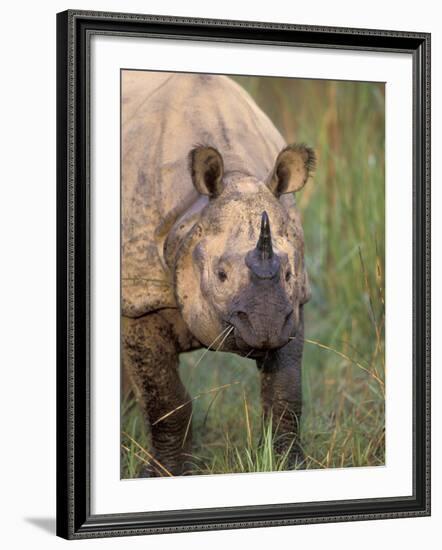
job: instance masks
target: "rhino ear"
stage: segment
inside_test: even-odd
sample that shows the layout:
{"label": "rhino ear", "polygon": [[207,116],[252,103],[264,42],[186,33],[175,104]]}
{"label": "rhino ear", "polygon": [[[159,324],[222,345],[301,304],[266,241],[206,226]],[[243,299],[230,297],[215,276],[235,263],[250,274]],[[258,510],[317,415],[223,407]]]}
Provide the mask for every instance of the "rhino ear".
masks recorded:
{"label": "rhino ear", "polygon": [[275,196],[279,197],[282,194],[298,191],[304,186],[307,180],[314,170],[316,163],[316,156],[313,150],[303,144],[294,144],[286,147],[279,154],[276,160],[274,168],[269,178],[268,186]]}
{"label": "rhino ear", "polygon": [[223,180],[224,171],[223,162],[221,155],[215,148],[207,146],[198,146],[191,151],[189,155],[189,165],[193,183],[197,191],[202,194],[214,198],[220,195],[224,187]]}

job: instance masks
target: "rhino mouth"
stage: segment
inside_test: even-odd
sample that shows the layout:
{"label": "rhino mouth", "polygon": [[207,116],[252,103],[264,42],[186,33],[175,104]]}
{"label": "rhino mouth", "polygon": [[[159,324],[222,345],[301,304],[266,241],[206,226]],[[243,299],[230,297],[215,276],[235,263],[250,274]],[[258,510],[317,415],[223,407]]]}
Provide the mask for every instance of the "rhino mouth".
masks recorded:
{"label": "rhino mouth", "polygon": [[[242,355],[246,355],[249,357],[260,357],[269,350],[278,349],[286,345],[294,334],[295,328],[293,309],[289,308],[282,318],[272,323],[265,320],[261,323],[251,320],[250,316],[243,311],[237,311],[229,318],[229,324],[234,328],[231,332],[237,351]],[[275,326],[279,326],[279,330],[275,330]]]}

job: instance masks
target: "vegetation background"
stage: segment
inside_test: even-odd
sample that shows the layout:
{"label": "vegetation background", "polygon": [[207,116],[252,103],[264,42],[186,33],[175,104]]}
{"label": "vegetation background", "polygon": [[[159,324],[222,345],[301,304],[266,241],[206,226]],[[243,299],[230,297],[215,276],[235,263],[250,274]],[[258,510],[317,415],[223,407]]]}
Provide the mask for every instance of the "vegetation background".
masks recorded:
{"label": "vegetation background", "polygon": [[[322,468],[383,465],[385,458],[384,271],[385,203],[384,172],[385,93],[383,84],[343,81],[309,80],[266,77],[232,77],[246,89],[279,129],[287,142],[303,142],[315,148],[318,158],[317,175],[296,195],[304,226],[306,262],[312,289],[312,299],[305,307],[305,345],[303,365],[303,393],[302,444],[306,458],[300,468]],[[259,377],[255,362],[229,354],[199,351],[181,355],[181,376],[193,399],[192,425],[194,445],[191,474],[206,474],[281,470],[286,468],[285,459],[274,455],[271,444],[271,434],[261,422]],[[123,478],[135,478],[149,458],[149,440],[139,408],[130,391],[125,391],[122,403],[122,425],[121,474]],[[258,442],[263,427],[265,436]]]}

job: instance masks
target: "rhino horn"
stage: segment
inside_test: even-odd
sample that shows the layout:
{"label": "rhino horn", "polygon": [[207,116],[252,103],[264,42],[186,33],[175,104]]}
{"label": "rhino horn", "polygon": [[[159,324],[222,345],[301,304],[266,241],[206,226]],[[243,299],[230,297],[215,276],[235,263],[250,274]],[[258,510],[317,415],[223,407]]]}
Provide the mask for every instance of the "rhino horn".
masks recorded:
{"label": "rhino horn", "polygon": [[267,213],[264,211],[261,216],[261,226],[259,238],[255,249],[248,252],[246,256],[246,264],[251,271],[255,275],[260,279],[273,279],[279,274],[280,264],[280,260],[277,254],[273,251],[269,218]]}
{"label": "rhino horn", "polygon": [[268,215],[266,211],[263,211],[261,218],[261,226],[260,235],[256,247],[260,254],[262,260],[267,260],[273,258],[273,252],[272,241],[271,236],[270,223]]}

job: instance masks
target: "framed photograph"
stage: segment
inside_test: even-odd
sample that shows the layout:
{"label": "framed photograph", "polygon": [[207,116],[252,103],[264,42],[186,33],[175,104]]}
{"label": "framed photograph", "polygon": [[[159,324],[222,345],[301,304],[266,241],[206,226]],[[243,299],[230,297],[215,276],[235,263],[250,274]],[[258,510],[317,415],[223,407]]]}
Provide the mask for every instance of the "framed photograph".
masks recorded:
{"label": "framed photograph", "polygon": [[430,512],[430,34],[78,11],[69,10],[57,16],[57,271],[57,535],[69,539],[422,516]]}

